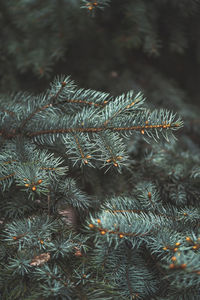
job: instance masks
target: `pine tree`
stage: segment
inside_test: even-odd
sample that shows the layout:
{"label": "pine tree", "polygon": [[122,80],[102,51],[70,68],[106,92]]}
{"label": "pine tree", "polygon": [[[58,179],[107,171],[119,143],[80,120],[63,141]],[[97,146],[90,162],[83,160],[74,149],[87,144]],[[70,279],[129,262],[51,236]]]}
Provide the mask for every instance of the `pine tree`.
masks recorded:
{"label": "pine tree", "polygon": [[[184,152],[177,158],[174,143],[165,148],[150,150],[145,156],[141,155],[144,137],[147,141],[172,141],[174,136],[173,132],[182,126],[183,122],[168,110],[151,110],[144,106],[144,98],[141,93],[130,92],[116,97],[100,92],[78,88],[69,77],[57,77],[46,92],[38,96],[19,93],[8,99],[1,99],[1,259],[0,279],[1,295],[3,299],[126,299],[132,298],[147,299],[173,299],[197,299],[199,295],[199,234],[198,182],[200,174],[198,154],[192,159]],[[140,160],[133,159],[132,155],[141,156]],[[174,161],[173,167],[168,163]]]}
{"label": "pine tree", "polygon": [[[200,240],[199,227],[200,176],[199,109],[190,103],[198,99],[199,50],[199,1],[145,0],[105,0],[13,1],[0,1],[1,44],[0,97],[0,299],[7,300],[70,300],[131,300],[135,299],[178,300],[200,300]],[[63,72],[71,74],[80,83],[76,85],[70,76],[57,76],[44,92],[52,76]]]}

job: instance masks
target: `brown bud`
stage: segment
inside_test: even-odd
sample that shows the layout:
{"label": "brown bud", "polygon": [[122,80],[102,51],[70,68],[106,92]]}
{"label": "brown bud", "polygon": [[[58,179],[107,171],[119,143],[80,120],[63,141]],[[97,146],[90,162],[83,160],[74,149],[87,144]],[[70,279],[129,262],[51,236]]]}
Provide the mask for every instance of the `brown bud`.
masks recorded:
{"label": "brown bud", "polygon": [[82,256],[82,254],[80,250],[78,250],[75,252],[75,256]]}
{"label": "brown bud", "polygon": [[174,264],[170,264],[169,267],[171,269],[175,267],[175,265]]}
{"label": "brown bud", "polygon": [[105,235],[106,233],[103,229],[101,232],[102,235]]}
{"label": "brown bud", "polygon": [[176,261],[177,259],[174,255],[171,259],[172,261]]}

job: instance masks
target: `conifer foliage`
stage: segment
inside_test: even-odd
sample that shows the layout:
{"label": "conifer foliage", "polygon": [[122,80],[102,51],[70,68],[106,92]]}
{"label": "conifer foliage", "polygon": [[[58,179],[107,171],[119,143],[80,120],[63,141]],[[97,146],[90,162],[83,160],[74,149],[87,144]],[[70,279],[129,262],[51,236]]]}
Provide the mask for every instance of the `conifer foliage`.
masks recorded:
{"label": "conifer foliage", "polygon": [[[1,98],[1,123],[0,127],[1,147],[0,165],[1,183],[1,248],[0,289],[2,299],[95,299],[149,299],[155,297],[159,299],[178,299],[180,295],[187,295],[188,299],[197,299],[199,292],[199,210],[194,188],[199,176],[199,169],[187,164],[187,154],[182,154],[185,161],[185,167],[179,164],[169,167],[170,154],[173,158],[173,144],[174,132],[183,125],[182,120],[170,111],[162,110],[150,111],[145,105],[145,100],[142,94],[131,91],[116,97],[97,91],[78,88],[70,78],[62,76],[56,78],[47,91],[38,96],[21,93],[12,96],[8,99]],[[138,148],[143,138],[149,141],[170,141],[169,150],[151,151],[140,162],[130,158],[134,152],[131,147]],[[68,219],[69,209],[73,209],[81,225],[77,229],[76,222]],[[119,194],[113,194],[108,185],[121,185]],[[190,189],[183,184],[185,177],[190,177]],[[96,191],[104,185],[104,195]],[[194,162],[198,163],[198,157],[194,158]],[[122,176],[125,183],[120,183]],[[106,176],[108,187],[104,181]],[[89,193],[88,182],[91,186]]]}
{"label": "conifer foliage", "polygon": [[[50,75],[55,73],[62,65],[66,65],[69,59],[75,66],[78,55],[84,60],[90,56],[102,59],[99,55],[103,53],[104,64],[109,64],[113,59],[123,64],[127,54],[129,57],[129,51],[138,50],[148,57],[158,57],[163,54],[168,60],[174,53],[182,57],[192,55],[195,62],[192,67],[199,70],[198,64],[200,60],[199,51],[200,44],[199,40],[200,28],[199,16],[200,12],[200,0],[151,0],[123,0],[64,0],[54,1],[26,0],[6,1],[1,0],[0,5],[0,25],[2,29],[0,33],[0,61],[1,65],[0,76],[0,89],[8,89],[17,90],[22,84],[19,79],[22,74],[35,75],[34,79],[39,78],[47,78],[46,82],[48,85]],[[191,45],[192,52],[187,53]],[[97,50],[92,46],[97,43]],[[89,45],[86,49],[84,45]]]}
{"label": "conifer foliage", "polygon": [[[8,93],[0,94],[0,299],[5,300],[164,300],[200,300],[200,168],[198,112],[184,103],[188,95],[142,59],[146,56],[156,59],[164,53],[174,53],[188,56],[187,50],[191,44],[198,48],[199,1],[149,0],[78,0],[40,1],[9,0],[0,2],[0,22],[2,29],[0,36],[0,60],[2,67],[0,71],[0,90]],[[131,75],[133,89],[117,95],[89,88],[89,80],[85,68],[96,60],[100,68],[112,68],[112,59],[128,68],[130,52],[138,50],[134,65],[136,78]],[[32,81],[33,75],[41,77],[60,72],[60,62],[67,69],[67,59],[84,79],[88,88],[82,88],[73,81],[71,76],[58,75],[42,93],[14,92],[17,80],[24,86]],[[97,70],[93,70],[98,73],[96,85],[103,86],[107,78]],[[32,83],[37,91],[40,80],[35,78]],[[118,72],[113,70],[110,79],[118,77]],[[27,79],[18,76],[22,73],[27,74]],[[194,50],[195,58],[198,62],[198,52]]]}

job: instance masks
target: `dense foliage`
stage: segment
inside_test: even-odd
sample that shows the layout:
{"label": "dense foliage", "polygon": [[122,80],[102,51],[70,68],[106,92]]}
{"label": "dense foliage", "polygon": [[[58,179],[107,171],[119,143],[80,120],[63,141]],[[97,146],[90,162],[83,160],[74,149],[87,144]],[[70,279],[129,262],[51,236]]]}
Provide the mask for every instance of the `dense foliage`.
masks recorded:
{"label": "dense foliage", "polygon": [[[1,26],[0,43],[0,212],[0,298],[4,300],[95,300],[155,299],[160,300],[198,300],[200,296],[200,206],[200,158],[199,109],[197,105],[199,90],[198,82],[199,64],[200,2],[196,0],[185,1],[165,0],[109,0],[10,1],[1,0],[0,21]],[[72,76],[56,75],[64,73]],[[78,86],[71,78],[79,82]]]}

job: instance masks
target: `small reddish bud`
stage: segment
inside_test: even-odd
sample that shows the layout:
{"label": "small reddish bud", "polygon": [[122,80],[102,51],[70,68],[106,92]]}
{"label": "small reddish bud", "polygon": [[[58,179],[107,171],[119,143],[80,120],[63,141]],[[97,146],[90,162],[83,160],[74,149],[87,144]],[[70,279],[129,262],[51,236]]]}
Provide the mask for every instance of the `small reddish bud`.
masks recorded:
{"label": "small reddish bud", "polygon": [[176,266],[174,264],[170,264],[169,267],[171,269],[172,269]]}
{"label": "small reddish bud", "polygon": [[102,235],[105,235],[106,233],[103,229],[101,232]]}
{"label": "small reddish bud", "polygon": [[79,250],[75,252],[75,256],[82,256],[82,254],[80,250]]}
{"label": "small reddish bud", "polygon": [[172,261],[176,261],[177,259],[174,255],[171,259]]}
{"label": "small reddish bud", "polygon": [[121,156],[117,156],[117,159],[120,160],[124,157]]}

